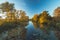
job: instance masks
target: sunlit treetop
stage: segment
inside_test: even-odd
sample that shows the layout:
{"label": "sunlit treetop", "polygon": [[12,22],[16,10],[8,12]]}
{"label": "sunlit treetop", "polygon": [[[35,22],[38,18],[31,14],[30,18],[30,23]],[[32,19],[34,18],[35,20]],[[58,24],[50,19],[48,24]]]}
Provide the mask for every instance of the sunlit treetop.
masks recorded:
{"label": "sunlit treetop", "polygon": [[54,17],[60,17],[60,7],[57,7],[54,11]]}
{"label": "sunlit treetop", "polygon": [[37,22],[38,18],[39,15],[37,14],[35,14],[32,19],[33,21]]}
{"label": "sunlit treetop", "polygon": [[43,11],[39,16],[39,21],[40,23],[49,22],[50,19],[51,21],[51,17],[48,13],[48,11]]}
{"label": "sunlit treetop", "polygon": [[42,16],[48,16],[48,11],[43,11],[41,15]]}

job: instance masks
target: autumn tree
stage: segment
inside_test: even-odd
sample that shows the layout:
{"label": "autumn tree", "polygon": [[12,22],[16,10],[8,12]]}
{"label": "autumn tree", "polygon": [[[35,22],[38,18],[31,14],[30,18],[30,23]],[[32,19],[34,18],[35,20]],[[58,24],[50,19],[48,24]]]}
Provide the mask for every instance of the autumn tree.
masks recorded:
{"label": "autumn tree", "polygon": [[55,33],[55,34],[58,39],[59,40],[60,38],[60,7],[57,7],[54,11],[53,16],[54,14],[53,18],[55,26],[54,28],[55,30],[54,29]]}
{"label": "autumn tree", "polygon": [[[12,3],[7,2],[0,4],[0,11],[1,9],[3,13],[7,15],[4,15],[7,17],[3,20],[1,20],[5,22],[4,23],[2,22],[4,24],[0,25],[2,27],[0,28],[4,30],[2,31],[7,30],[10,28],[14,28],[13,27],[17,26],[14,21],[15,21],[16,17],[15,17],[14,4]],[[0,23],[1,23],[1,22],[0,21]]]}
{"label": "autumn tree", "polygon": [[14,8],[14,4],[12,3],[6,2],[1,4],[0,5],[0,9],[4,12],[8,12],[13,10]]}
{"label": "autumn tree", "polygon": [[[5,3],[0,4],[0,8],[3,12],[6,12],[6,16],[8,16],[6,17],[7,20],[6,21],[10,21],[14,19],[17,18],[15,17],[15,12],[17,11],[15,10],[14,5],[13,3],[5,2]],[[9,19],[9,20],[8,20]]]}
{"label": "autumn tree", "polygon": [[53,17],[56,28],[54,29],[60,30],[60,7],[57,7],[54,11],[54,16]]}
{"label": "autumn tree", "polygon": [[36,30],[38,27],[38,16],[40,15],[36,14],[35,14],[31,20]]}
{"label": "autumn tree", "polygon": [[15,13],[13,12],[9,12],[5,15],[7,15],[6,20],[8,22],[12,22],[16,20],[18,18],[15,17]]}
{"label": "autumn tree", "polygon": [[26,15],[25,11],[20,11],[20,21],[29,21],[29,17],[27,16]]}
{"label": "autumn tree", "polygon": [[49,16],[48,11],[44,11],[39,15],[39,19],[38,23],[40,24],[40,28],[49,28],[50,25],[51,27],[51,23],[52,19],[50,15]]}
{"label": "autumn tree", "polygon": [[39,15],[37,14],[35,14],[32,19],[32,21],[37,22],[38,18]]}

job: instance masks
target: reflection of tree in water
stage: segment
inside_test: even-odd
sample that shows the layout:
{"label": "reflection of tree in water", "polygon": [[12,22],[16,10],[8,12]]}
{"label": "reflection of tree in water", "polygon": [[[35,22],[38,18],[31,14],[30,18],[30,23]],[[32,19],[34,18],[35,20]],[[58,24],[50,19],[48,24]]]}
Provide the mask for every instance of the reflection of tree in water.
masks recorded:
{"label": "reflection of tree in water", "polygon": [[39,26],[37,22],[32,22],[34,26],[34,27],[36,30]]}
{"label": "reflection of tree in water", "polygon": [[[38,23],[35,22],[32,22],[36,30],[38,30],[39,32],[33,33],[31,40],[50,40],[49,37],[51,31],[50,29],[47,30],[46,28],[45,29],[44,28],[42,29],[40,28],[40,25],[38,25]],[[44,26],[45,27],[45,26]],[[39,29],[39,30],[38,30]]]}
{"label": "reflection of tree in water", "polygon": [[[10,26],[10,28],[12,28],[13,29],[8,31],[8,39],[18,40],[19,39],[25,40],[25,37],[26,37],[26,32],[27,32],[27,29],[25,27],[29,24],[28,17],[27,16],[22,16],[19,20],[17,19],[14,24],[14,22],[11,22],[12,25],[9,24],[8,28]],[[27,18],[26,17],[27,17]],[[25,20],[26,19],[26,20]]]}
{"label": "reflection of tree in water", "polygon": [[25,40],[26,36],[27,30],[25,27],[30,23],[28,22],[21,22],[20,29],[21,31],[20,35],[23,40]]}
{"label": "reflection of tree in water", "polygon": [[[28,24],[30,22],[26,21],[28,22],[20,22],[19,26],[18,24],[17,27],[11,29],[11,27],[9,31],[8,29],[8,34],[7,38],[4,39],[8,40],[12,39],[10,40],[16,40],[20,39],[25,40],[26,36],[27,29],[25,28]],[[9,24],[10,28],[12,25],[10,26]],[[16,25],[15,24],[15,26],[16,26]]]}
{"label": "reflection of tree in water", "polygon": [[0,33],[5,32],[3,31],[8,31],[7,35],[7,39],[6,36],[4,40],[6,39],[7,40],[11,40],[9,39],[15,40],[13,39],[17,40],[20,39],[25,40],[26,36],[27,29],[25,28],[29,23],[29,21],[26,21],[24,22],[21,21],[17,23],[15,22],[9,22],[11,23],[7,22],[5,22],[2,26],[1,24],[2,27],[0,31],[2,31]]}
{"label": "reflection of tree in water", "polygon": [[[47,11],[43,11],[41,14],[34,18],[33,16],[32,22],[35,28],[37,28],[37,29],[40,28],[41,31],[42,31],[42,34],[41,35],[39,34],[36,35],[36,37],[38,37],[38,40],[51,40],[49,39],[49,35],[52,30],[54,25],[51,24],[54,24],[52,23],[52,19],[51,16],[48,13]],[[40,35],[39,37],[37,35]],[[36,19],[36,18],[38,18]],[[34,20],[34,21],[33,20]],[[36,20],[36,21],[35,20]],[[35,21],[35,22],[34,21]],[[41,35],[42,35],[42,36]],[[40,38],[39,38],[40,37]],[[35,39],[35,38],[34,38]]]}

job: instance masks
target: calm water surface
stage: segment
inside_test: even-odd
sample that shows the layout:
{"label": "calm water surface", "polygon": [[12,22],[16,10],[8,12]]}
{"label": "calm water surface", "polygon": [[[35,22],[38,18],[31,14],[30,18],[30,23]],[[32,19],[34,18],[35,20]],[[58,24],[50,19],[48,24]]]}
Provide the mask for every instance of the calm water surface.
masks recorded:
{"label": "calm water surface", "polygon": [[[55,37],[54,31],[50,30],[48,35],[43,32],[43,31],[38,28],[39,29],[35,29],[33,23],[32,22],[28,22],[30,23],[26,26],[27,30],[27,34],[26,32],[27,36],[26,34],[26,40],[33,40],[38,39],[51,40],[57,40],[56,35]],[[7,36],[8,36],[8,32],[6,32],[8,31],[4,32],[1,34],[0,35],[0,40],[1,40]],[[19,26],[18,28],[20,28]]]}

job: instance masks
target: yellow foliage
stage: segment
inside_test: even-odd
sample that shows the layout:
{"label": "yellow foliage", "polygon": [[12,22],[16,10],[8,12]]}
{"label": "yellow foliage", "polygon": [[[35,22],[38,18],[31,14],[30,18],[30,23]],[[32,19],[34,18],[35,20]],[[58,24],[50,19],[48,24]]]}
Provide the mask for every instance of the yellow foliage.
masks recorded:
{"label": "yellow foliage", "polygon": [[48,23],[50,20],[49,21],[50,17],[47,11],[43,11],[41,15],[40,13],[39,21],[37,22],[42,23]]}
{"label": "yellow foliage", "polygon": [[38,27],[38,23],[34,22],[32,22],[35,28],[37,29]]}
{"label": "yellow foliage", "polygon": [[38,19],[38,13],[37,15],[36,13],[32,19],[33,21],[37,21]]}
{"label": "yellow foliage", "polygon": [[5,22],[13,22],[17,19],[15,15],[15,13],[11,12],[7,12],[6,16],[7,16],[5,20],[7,21]]}
{"label": "yellow foliage", "polygon": [[50,21],[44,17],[42,17],[39,19],[39,23],[42,23]]}
{"label": "yellow foliage", "polygon": [[29,19],[29,17],[28,16],[24,16],[20,18],[20,21],[28,21]]}
{"label": "yellow foliage", "polygon": [[4,22],[4,19],[0,19],[0,24],[1,26]]}
{"label": "yellow foliage", "polygon": [[44,29],[43,28],[45,27],[41,24],[40,23],[40,28]]}

